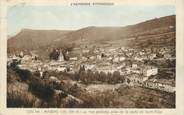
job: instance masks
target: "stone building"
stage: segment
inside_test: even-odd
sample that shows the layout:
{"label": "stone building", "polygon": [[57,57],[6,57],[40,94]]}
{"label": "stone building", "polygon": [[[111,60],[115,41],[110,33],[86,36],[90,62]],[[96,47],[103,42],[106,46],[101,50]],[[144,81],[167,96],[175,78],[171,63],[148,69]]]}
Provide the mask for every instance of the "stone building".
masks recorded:
{"label": "stone building", "polygon": [[144,76],[148,76],[149,78],[149,76],[158,74],[158,68],[152,66],[148,66],[143,69],[143,74]]}

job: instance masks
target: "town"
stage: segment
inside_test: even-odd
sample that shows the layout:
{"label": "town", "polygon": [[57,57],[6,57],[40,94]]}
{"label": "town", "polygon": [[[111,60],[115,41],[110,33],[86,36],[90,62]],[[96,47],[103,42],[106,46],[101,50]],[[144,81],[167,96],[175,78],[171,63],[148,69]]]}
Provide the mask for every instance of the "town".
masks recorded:
{"label": "town", "polygon": [[7,58],[7,107],[15,107],[60,108],[175,108],[176,96],[176,34],[175,15],[165,16],[166,17],[155,18],[133,25],[128,25],[124,27],[108,27],[88,26],[75,30],[43,30],[23,29],[16,35],[8,39]]}
{"label": "town", "polygon": [[[43,60],[45,61],[40,60],[38,55],[33,53],[25,54],[24,51],[19,52],[16,54],[9,56],[8,61],[8,66],[10,66],[13,61],[20,61],[20,64],[18,65],[21,69],[25,69],[29,70],[33,72],[38,71],[40,72],[40,78],[44,78],[43,74],[45,71],[49,71],[64,72],[72,74],[78,73],[80,71],[90,71],[94,73],[96,72],[100,73],[101,71],[107,75],[116,72],[125,79],[125,84],[129,85],[138,86],[155,89],[164,91],[169,92],[175,92],[175,49],[171,47],[154,48],[136,49],[124,47],[114,47],[106,46],[105,48],[95,47],[90,47],[86,46],[82,47],[75,48],[74,47],[72,51],[68,51],[64,54],[61,49],[54,49],[52,53],[58,54],[55,58],[51,56],[49,60]],[[167,65],[169,61],[171,65]],[[167,77],[161,77],[165,75]],[[66,56],[68,59],[66,60]],[[173,68],[171,68],[172,64]],[[118,83],[119,81],[115,81]]]}

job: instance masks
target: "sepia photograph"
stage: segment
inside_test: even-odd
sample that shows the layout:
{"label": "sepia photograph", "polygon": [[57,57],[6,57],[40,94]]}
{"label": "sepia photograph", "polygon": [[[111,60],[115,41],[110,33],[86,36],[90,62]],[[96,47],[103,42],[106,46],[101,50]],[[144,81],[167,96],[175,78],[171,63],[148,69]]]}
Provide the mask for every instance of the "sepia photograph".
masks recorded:
{"label": "sepia photograph", "polygon": [[7,108],[146,108],[150,108],[154,109],[161,108],[167,108],[172,109],[176,108],[176,17],[176,10],[175,5],[165,4],[144,4],[140,5],[122,4],[117,5],[112,3],[76,3],[75,2],[65,5],[27,5],[21,4],[8,6],[7,11],[7,80],[6,104]]}

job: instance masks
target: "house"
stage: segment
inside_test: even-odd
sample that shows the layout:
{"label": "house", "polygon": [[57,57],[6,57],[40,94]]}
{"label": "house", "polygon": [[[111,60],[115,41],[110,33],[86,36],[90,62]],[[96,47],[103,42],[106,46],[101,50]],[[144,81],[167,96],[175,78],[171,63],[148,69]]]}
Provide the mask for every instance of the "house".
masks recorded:
{"label": "house", "polygon": [[82,61],[87,61],[87,57],[82,56]]}
{"label": "house", "polygon": [[130,74],[131,72],[131,68],[130,67],[126,67],[126,69],[125,69],[127,74]]}
{"label": "house", "polygon": [[12,58],[12,60],[17,59],[19,58],[15,55],[13,55]]}
{"label": "house", "polygon": [[73,61],[77,61],[79,59],[76,57],[70,57],[70,60]]}
{"label": "house", "polygon": [[25,55],[24,54],[22,50],[19,55],[21,58]]}
{"label": "house", "polygon": [[121,62],[125,60],[126,58],[122,56],[120,57],[119,58],[120,63]]}
{"label": "house", "polygon": [[111,73],[112,74],[117,70],[109,69],[102,69],[102,68],[98,70],[99,74],[100,72],[104,72],[106,74]]}
{"label": "house", "polygon": [[126,66],[125,62],[124,64],[123,62],[120,66],[116,67],[118,71],[119,70],[120,70]]}
{"label": "house", "polygon": [[89,53],[90,50],[86,49],[84,49],[83,48],[82,53]]}
{"label": "house", "polygon": [[143,75],[145,76],[149,76],[158,74],[158,68],[150,66],[148,66],[144,68],[143,71]]}
{"label": "house", "polygon": [[119,48],[123,51],[125,51],[127,49],[124,47]]}
{"label": "house", "polygon": [[22,62],[31,61],[32,60],[32,56],[28,55],[24,55],[23,59],[22,57]]}
{"label": "house", "polygon": [[167,59],[168,59],[172,58],[171,54],[167,53],[165,55],[164,53],[164,58]]}
{"label": "house", "polygon": [[67,70],[68,69],[64,66],[60,66],[56,68],[56,71],[62,72],[66,72]]}
{"label": "house", "polygon": [[149,59],[152,60],[155,58],[156,58],[156,54],[154,53],[153,53],[149,55]]}
{"label": "house", "polygon": [[135,68],[133,69],[138,68],[138,65],[134,63],[132,64],[132,68]]}
{"label": "house", "polygon": [[125,54],[129,57],[132,57],[133,55],[133,53],[132,52],[128,52]]}
{"label": "house", "polygon": [[116,48],[112,48],[107,51],[112,52],[116,51]]}
{"label": "house", "polygon": [[96,59],[96,57],[94,56],[90,56],[89,59],[92,60]]}
{"label": "house", "polygon": [[142,51],[138,53],[141,55],[145,55],[145,53],[146,52]]}
{"label": "house", "polygon": [[111,57],[108,57],[107,60],[110,61],[114,58]]}
{"label": "house", "polygon": [[143,61],[143,58],[139,57],[138,58],[137,56],[133,58],[138,61]]}
{"label": "house", "polygon": [[109,65],[103,65],[105,66],[100,66],[97,68],[96,69],[99,73],[102,72],[106,73],[106,74],[110,73],[114,73],[112,72],[117,71],[117,68],[115,68]]}
{"label": "house", "polygon": [[93,53],[99,54],[98,53],[100,52],[99,49],[94,49]]}
{"label": "house", "polygon": [[120,75],[124,76],[130,73],[126,73],[128,72],[124,69],[118,72],[120,72]]}
{"label": "house", "polygon": [[49,79],[50,82],[61,83],[61,82],[58,78],[54,76],[50,76]]}
{"label": "house", "polygon": [[89,70],[94,71],[95,69],[95,65],[92,65],[87,64],[83,65],[85,71]]}
{"label": "house", "polygon": [[154,89],[156,89],[168,92],[174,92],[175,91],[175,87],[171,84],[166,83],[155,79],[154,80],[152,79],[148,80],[144,83],[144,85],[143,86]]}
{"label": "house", "polygon": [[133,68],[135,69],[131,69],[131,73],[134,73],[141,74],[141,72],[139,68]]}
{"label": "house", "polygon": [[97,55],[96,58],[99,60],[101,60],[101,55]]}
{"label": "house", "polygon": [[114,57],[113,59],[113,63],[118,63],[119,61],[119,57]]}
{"label": "house", "polygon": [[125,76],[125,80],[126,78],[125,82],[126,81],[133,85],[141,85],[149,78],[147,76],[139,75],[141,74],[132,73],[134,74],[129,74]]}

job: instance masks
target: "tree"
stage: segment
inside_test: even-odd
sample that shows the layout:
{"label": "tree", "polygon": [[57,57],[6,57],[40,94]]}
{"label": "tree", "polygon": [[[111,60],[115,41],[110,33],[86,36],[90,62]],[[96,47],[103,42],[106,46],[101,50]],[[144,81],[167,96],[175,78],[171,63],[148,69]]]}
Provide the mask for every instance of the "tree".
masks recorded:
{"label": "tree", "polygon": [[69,59],[69,57],[67,53],[68,51],[69,50],[66,49],[62,50],[62,53],[65,61],[68,61]]}
{"label": "tree", "polygon": [[58,60],[59,58],[60,53],[59,50],[54,49],[49,55],[50,60]]}
{"label": "tree", "polygon": [[101,71],[99,77],[99,81],[103,81],[101,82],[107,81],[104,79],[107,79],[106,74],[105,72]]}

